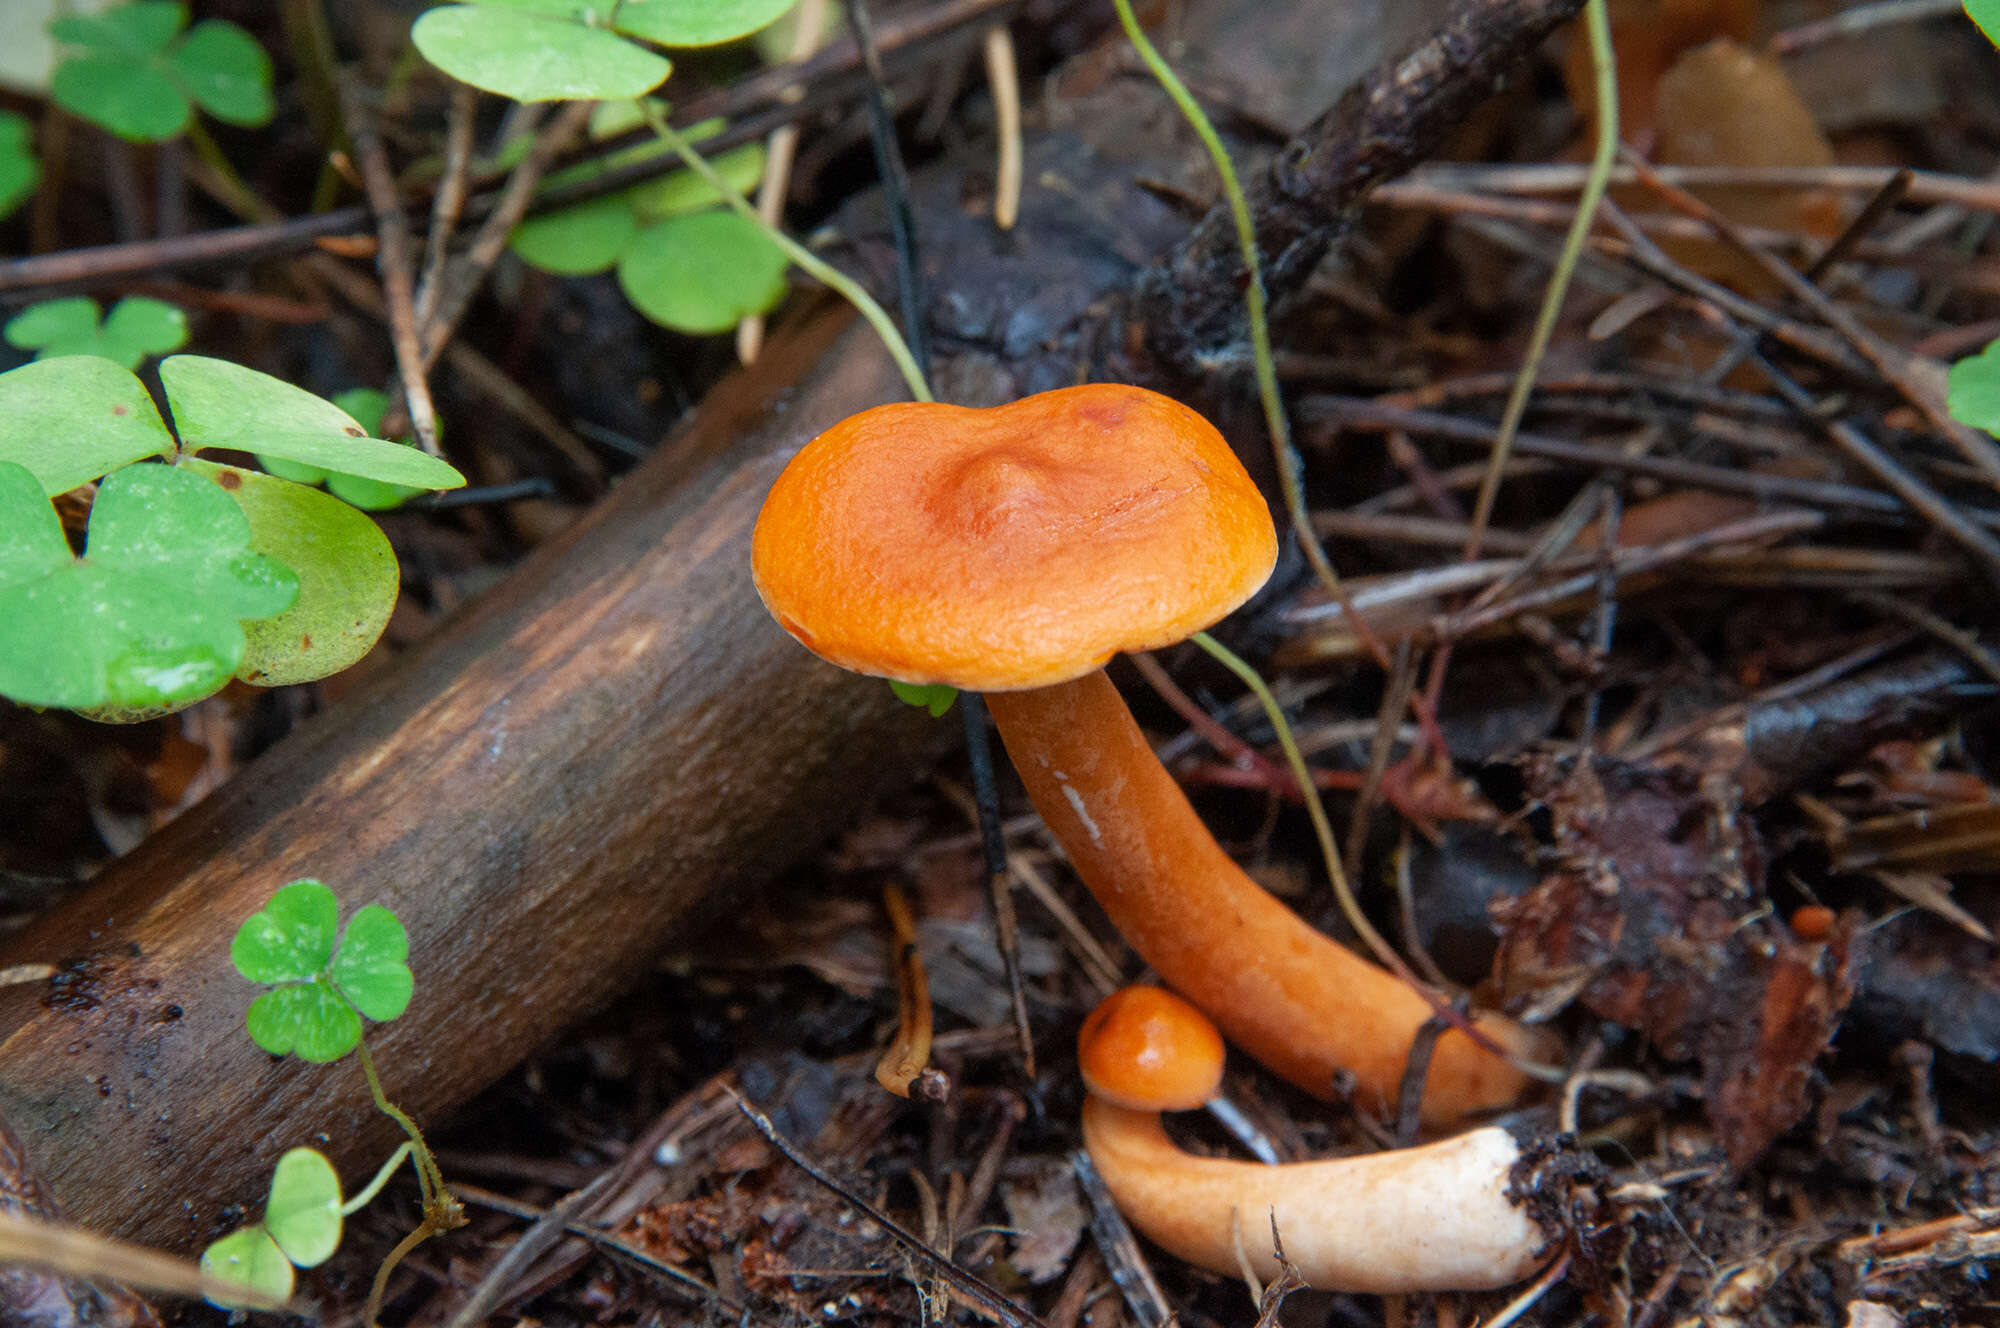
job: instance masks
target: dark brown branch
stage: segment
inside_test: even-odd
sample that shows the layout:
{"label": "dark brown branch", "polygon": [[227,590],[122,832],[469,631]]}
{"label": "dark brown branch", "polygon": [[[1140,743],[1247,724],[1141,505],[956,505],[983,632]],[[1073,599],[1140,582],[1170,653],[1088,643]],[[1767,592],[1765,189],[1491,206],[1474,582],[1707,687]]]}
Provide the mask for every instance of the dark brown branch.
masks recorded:
{"label": "dark brown branch", "polygon": [[[1563,22],[1581,11],[1583,0],[1468,0],[1442,29],[1397,62],[1377,69],[1278,153],[1270,168],[1246,185],[1267,289],[1274,300],[1297,289],[1351,223],[1355,210],[1368,189],[1434,153],[1440,140],[1492,91],[1503,75]],[[1133,308],[1150,350],[1176,376],[1191,377],[1207,369],[1211,360],[1244,338],[1240,247],[1228,209],[1218,204],[1176,252],[1141,278]]]}

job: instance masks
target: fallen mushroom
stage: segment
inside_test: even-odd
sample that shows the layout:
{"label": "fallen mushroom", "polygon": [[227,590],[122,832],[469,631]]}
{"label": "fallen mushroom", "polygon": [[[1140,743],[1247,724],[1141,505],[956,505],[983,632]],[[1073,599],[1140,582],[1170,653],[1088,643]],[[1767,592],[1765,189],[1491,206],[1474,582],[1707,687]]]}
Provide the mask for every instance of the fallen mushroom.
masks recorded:
{"label": "fallen mushroom", "polygon": [[[1434,1011],[1424,996],[1309,926],[1246,875],[1216,844],[1149,746],[1101,667],[1114,653],[1179,642],[1243,603],[1265,582],[1275,561],[1276,537],[1265,501],[1217,431],[1194,410],[1140,387],[1100,384],[1051,391],[986,411],[924,402],[880,406],[843,421],[804,447],[774,483],[753,533],[753,578],[768,608],[791,635],[829,661],[866,674],[980,690],[1037,808],[1112,921],[1140,956],[1259,1060],[1307,1090],[1328,1097],[1344,1070],[1373,1110],[1393,1102],[1414,1037]],[[1424,1118],[1435,1122],[1513,1102],[1526,1080],[1513,1066],[1455,1030],[1437,1041],[1428,1071]],[[1508,1049],[1539,1051],[1535,1035],[1503,1018],[1484,1016],[1478,1027]]]}
{"label": "fallen mushroom", "polygon": [[1272,1235],[1311,1288],[1380,1294],[1488,1290],[1523,1280],[1554,1255],[1560,1232],[1545,1228],[1526,1205],[1534,1165],[1509,1130],[1491,1125],[1438,1143],[1356,1157],[1274,1165],[1191,1155],[1170,1141],[1159,1112],[1197,1106],[1215,1093],[1224,1059],[1214,1027],[1196,1008],[1161,988],[1129,987],[1112,994],[1090,1015],[1079,1035],[1078,1060],[1089,1091],[1081,1117],[1086,1150],[1122,1213],[1145,1236],[1182,1260],[1224,1275],[1248,1267],[1266,1281],[1279,1274]]}

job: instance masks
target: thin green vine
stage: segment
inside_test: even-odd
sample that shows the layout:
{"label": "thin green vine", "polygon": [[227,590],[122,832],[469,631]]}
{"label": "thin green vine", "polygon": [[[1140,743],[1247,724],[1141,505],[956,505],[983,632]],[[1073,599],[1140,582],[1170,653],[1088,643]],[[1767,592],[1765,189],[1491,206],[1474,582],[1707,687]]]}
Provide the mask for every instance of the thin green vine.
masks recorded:
{"label": "thin green vine", "polygon": [[1381,964],[1425,999],[1437,1017],[1456,1028],[1484,1050],[1509,1062],[1524,1074],[1546,1082],[1561,1082],[1568,1076],[1565,1068],[1537,1063],[1499,1044],[1473,1021],[1419,979],[1399,953],[1395,951],[1367,919],[1347,877],[1324,804],[1288,722],[1274,695],[1256,669],[1204,631],[1189,638],[1235,675],[1256,696],[1274,732],[1301,793],[1338,902],[1346,919]]}
{"label": "thin green vine", "polygon": [[641,98],[639,106],[653,132],[677,154],[685,164],[711,186],[734,211],[754,224],[799,266],[841,295],[860,312],[879,336],[900,371],[913,398],[925,402],[934,400],[925,376],[893,320],[857,281],[822,259],[761,216],[748,198],[722,177],[671,128],[657,104]]}
{"label": "thin green vine", "polygon": [[1247,276],[1245,298],[1255,375],[1288,517],[1309,562],[1330,593],[1340,596],[1339,578],[1311,524],[1305,501],[1299,462],[1293,446],[1277,380],[1268,326],[1267,304],[1253,222],[1248,203],[1224,144],[1198,103],[1143,32],[1129,0],[1113,0],[1121,23],[1139,56],[1201,140],[1213,162],[1229,206]]}
{"label": "thin green vine", "polygon": [[1531,333],[1530,343],[1507,399],[1487,469],[1478,493],[1462,557],[1469,561],[1478,557],[1512,447],[1562,306],[1617,157],[1619,131],[1616,70],[1606,0],[1587,0],[1584,16],[1592,63],[1597,129],[1591,165]]}
{"label": "thin green vine", "polygon": [[1401,959],[1365,916],[1347,877],[1324,804],[1286,718],[1274,695],[1256,669],[1205,631],[1196,633],[1191,639],[1239,678],[1259,700],[1301,792],[1338,902],[1347,920],[1378,960],[1393,971],[1408,973]]}
{"label": "thin green vine", "polygon": [[[448,1190],[440,1168],[414,1120],[387,1098],[365,1042],[357,1042],[355,1050],[377,1108],[400,1125],[410,1141],[398,1149],[399,1154],[407,1151],[419,1183],[421,1215],[418,1225],[394,1246],[378,1267],[363,1312],[363,1322],[375,1328],[392,1272],[411,1251],[433,1236],[462,1227],[468,1222],[461,1204]],[[380,1176],[370,1192],[379,1186]]]}

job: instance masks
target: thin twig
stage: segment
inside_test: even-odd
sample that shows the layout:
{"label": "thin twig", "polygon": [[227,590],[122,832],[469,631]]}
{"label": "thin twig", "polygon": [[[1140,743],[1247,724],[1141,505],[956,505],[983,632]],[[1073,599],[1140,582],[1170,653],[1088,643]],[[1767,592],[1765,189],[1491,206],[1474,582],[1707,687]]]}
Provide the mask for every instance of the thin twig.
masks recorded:
{"label": "thin twig", "polygon": [[1775,56],[1783,56],[1826,41],[1857,36],[1887,25],[1915,22],[1962,12],[1962,0],[1879,0],[1875,3],[1857,5],[1829,18],[1796,26],[1774,34],[1766,45],[1767,52]]}
{"label": "thin twig", "polygon": [[1018,71],[1013,40],[1007,24],[997,22],[986,29],[981,46],[994,107],[998,152],[994,198],[994,222],[1002,231],[1013,228],[1018,217],[1023,177],[1023,158],[1021,108]]}
{"label": "thin twig", "polygon": [[444,171],[434,196],[424,262],[415,300],[416,317],[421,321],[432,317],[451,239],[466,196],[469,165],[472,151],[479,89],[467,83],[454,86],[448,114],[444,151]]}
{"label": "thin twig", "polygon": [[840,1183],[797,1148],[763,1113],[730,1087],[725,1089],[735,1100],[739,1110],[769,1144],[807,1176],[880,1227],[890,1238],[946,1283],[959,1295],[1008,1328],[1045,1328],[1033,1314],[979,1278],[939,1255],[919,1236],[904,1227],[858,1193]]}
{"label": "thin twig", "polygon": [[1818,425],[1843,454],[1873,475],[1913,509],[1930,521],[1939,531],[1971,553],[1988,579],[2000,584],[2000,541],[1960,510],[1956,504],[1892,458],[1853,425],[1827,415],[1808,392],[1758,351],[1747,358],[1804,420]]}
{"label": "thin twig", "polygon": [[1164,1328],[1175,1321],[1165,1296],[1102,1179],[1087,1153],[1079,1148],[1070,1155],[1072,1168],[1089,1204],[1091,1231],[1112,1278],[1139,1328]]}
{"label": "thin twig", "polygon": [[408,221],[374,119],[355,80],[344,76],[339,82],[344,121],[354,146],[378,229],[377,265],[386,301],[391,338],[408,412],[420,449],[433,456],[440,455],[435,412],[426,376],[427,370],[415,316]]}
{"label": "thin twig", "polygon": [[594,103],[581,101],[567,104],[538,132],[528,153],[515,167],[465,253],[448,263],[441,277],[431,313],[420,329],[425,369],[434,365],[526,210],[545,171],[586,126]]}
{"label": "thin twig", "polygon": [[919,261],[907,171],[896,134],[886,81],[866,0],[849,0],[848,13],[869,79],[865,97],[873,152],[886,206],[898,267],[897,291],[902,314],[903,331],[918,365],[928,377],[931,366],[927,317],[928,308]]}
{"label": "thin twig", "polygon": [[[1705,222],[1727,246],[1749,259],[1833,329],[1896,390],[1989,481],[2000,480],[2000,445],[1984,432],[1966,427],[1950,417],[1943,401],[1911,372],[1908,353],[1893,349],[1795,269],[1745,239],[1728,217],[1700,198],[1664,181],[1649,163],[1629,154],[1627,159],[1645,184],[1657,190],[1670,204]],[[1904,171],[1891,179],[1907,181],[1910,172]]]}
{"label": "thin twig", "polygon": [[[774,227],[780,226],[800,132],[794,122],[774,129],[766,141],[766,155],[756,201],[758,215]],[[793,15],[793,39],[789,57],[794,63],[812,55],[823,39],[831,0],[801,0]],[[740,362],[746,365],[754,362],[761,350],[766,322],[764,313],[751,313],[738,322],[737,349]],[[775,98],[782,104],[795,104],[803,100],[804,88],[795,83],[780,89]]]}

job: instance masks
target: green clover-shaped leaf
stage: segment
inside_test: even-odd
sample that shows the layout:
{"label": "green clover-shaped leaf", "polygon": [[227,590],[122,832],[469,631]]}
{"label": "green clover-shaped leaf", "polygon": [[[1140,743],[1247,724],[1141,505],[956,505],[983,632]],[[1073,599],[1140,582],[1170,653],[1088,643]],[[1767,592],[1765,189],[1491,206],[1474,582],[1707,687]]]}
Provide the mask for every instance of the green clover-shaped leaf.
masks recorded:
{"label": "green clover-shaped leaf", "polygon": [[393,912],[376,904],[360,908],[350,920],[329,971],[338,988],[366,1018],[379,1022],[393,1021],[406,1010],[413,994],[413,977],[406,963],[408,948],[406,932]]}
{"label": "green clover-shaped leaf", "polygon": [[294,1265],[307,1268],[319,1265],[338,1249],[342,1230],[342,1196],[338,1177],[329,1161],[315,1149],[299,1147],[286,1151],[274,1169],[263,1224],[273,1242]]}
{"label": "green clover-shaped leaf", "polygon": [[[1966,424],[1990,431],[2000,430],[2000,340],[1995,340],[1977,355],[1953,363],[1948,374],[1948,410],[1953,417]],[[1996,10],[2000,10],[2000,0],[1995,0]]]}
{"label": "green clover-shaped leaf", "polygon": [[[290,565],[298,576],[299,596],[289,609],[277,615],[244,623],[245,648],[235,673],[242,680],[266,687],[319,679],[352,665],[370,650],[381,635],[396,602],[401,576],[394,551],[374,520],[333,495],[275,476],[192,458],[181,463],[181,468],[216,482],[249,518],[253,547]],[[374,482],[338,476],[339,481],[363,486]]]}
{"label": "green clover-shaped leaf", "polygon": [[10,531],[0,569],[0,694],[37,707],[108,708],[107,719],[184,705],[219,690],[236,668],[245,647],[239,619],[273,614],[288,606],[297,595],[297,579],[285,565],[251,550],[249,522],[227,496],[195,475],[156,465],[126,467],[103,482],[92,509],[85,557],[73,558],[34,475],[18,465],[0,462],[0,530]]}
{"label": "green clover-shaped leaf", "polygon": [[254,999],[246,1013],[246,1030],[257,1046],[274,1055],[294,1054],[311,1063],[330,1063],[348,1055],[359,1042],[362,1029],[361,1018],[323,976],[308,982],[273,988]]}
{"label": "green clover-shaped leaf", "polygon": [[727,331],[743,317],[771,309],[785,294],[786,255],[754,224],[732,212],[711,211],[671,218],[643,232],[619,259],[618,280],[628,299],[649,319],[678,331],[697,335]]}
{"label": "green clover-shaped leaf", "polygon": [[766,26],[793,7],[797,0],[626,0],[617,10],[616,26],[622,31],[670,47],[694,47],[718,44],[747,36]]}
{"label": "green clover-shaped leaf", "polygon": [[260,46],[242,28],[222,20],[206,20],[184,34],[186,8],[168,0],[141,0],[97,14],[65,16],[49,24],[50,36],[70,50],[51,75],[51,93],[61,106],[119,136],[136,141],[166,141],[184,132],[195,104],[228,123],[251,126],[267,123],[273,112],[270,60]]}
{"label": "green clover-shaped leaf", "polygon": [[267,124],[273,115],[272,64],[264,49],[244,29],[224,20],[209,19],[196,24],[168,55],[170,70],[188,96],[205,111],[228,124],[251,127]]}
{"label": "green clover-shaped leaf", "polygon": [[232,959],[241,974],[255,982],[280,985],[254,999],[246,1015],[246,1029],[258,1046],[276,1055],[294,1053],[311,1062],[333,1062],[351,1051],[360,1039],[362,1013],[381,1023],[398,1017],[407,1008],[414,983],[406,964],[407,938],[399,920],[389,910],[371,905],[358,910],[340,941],[334,939],[338,908],[334,893],[319,881],[301,880],[282,887],[265,908],[244,923],[231,944]]}
{"label": "green clover-shaped leaf", "polygon": [[560,276],[590,275],[611,269],[639,232],[639,223],[628,191],[623,191],[526,219],[510,234],[509,247],[523,260],[535,268]]}
{"label": "green clover-shaped leaf", "polygon": [[[590,275],[611,269],[647,226],[668,217],[716,205],[721,196],[695,172],[681,169],[608,195],[528,218],[510,236],[509,245],[518,256],[538,269],[562,276]],[[656,140],[647,140],[555,173],[546,179],[543,188],[554,189],[585,181],[637,161],[658,157],[670,149]],[[765,146],[754,142],[716,155],[709,163],[739,191],[749,191],[762,176]],[[642,121],[634,101],[602,102],[593,114],[592,137],[612,137]],[[727,125],[718,118],[691,127],[684,136],[691,144],[716,135]]]}
{"label": "green clover-shaped leaf", "polygon": [[37,350],[37,360],[72,355],[97,355],[134,370],[147,358],[176,350],[188,340],[187,316],[179,307],[147,296],[122,298],[100,322],[100,307],[89,297],[75,296],[37,303],[7,323],[4,330],[5,340],[18,348]]}
{"label": "green clover-shaped leaf", "polygon": [[[269,474],[303,485],[325,484],[328,490],[344,502],[363,511],[385,511],[399,507],[410,498],[427,490],[415,486],[394,484],[259,453],[257,460]],[[388,394],[373,388],[350,388],[329,399],[334,405],[354,418],[371,436],[378,435],[389,404]],[[392,440],[404,446],[415,446],[409,437]]]}
{"label": "green clover-shaped leaf", "polygon": [[218,359],[180,354],[160,363],[160,376],[182,445],[193,451],[228,449],[266,455],[381,481],[432,489],[462,487],[465,478],[448,464],[417,449],[369,436],[354,418],[331,403],[275,377]]}
{"label": "green clover-shaped leaf", "polygon": [[142,382],[126,368],[97,356],[75,356],[36,361],[0,375],[0,460],[26,467],[52,497],[137,460],[170,453],[175,445]]}
{"label": "green clover-shaped leaf", "polygon": [[932,718],[939,718],[950,709],[957,696],[957,690],[948,684],[914,684],[891,679],[888,685],[900,701],[913,707],[926,709]]}
{"label": "green clover-shaped leaf", "polygon": [[2000,0],[1964,0],[1963,8],[1990,42],[2000,46]]}
{"label": "green clover-shaped leaf", "polygon": [[673,67],[667,59],[618,35],[600,22],[599,15],[618,9],[616,5],[577,3],[572,0],[485,0],[481,3],[443,5],[423,13],[412,27],[411,37],[420,52],[435,65],[460,81],[520,101],[625,98],[641,96],[663,82]]}
{"label": "green clover-shaped leaf", "polygon": [[0,219],[8,216],[33,193],[40,180],[40,167],[32,149],[33,127],[26,117],[11,111],[0,111]]}
{"label": "green clover-shaped leaf", "polygon": [[338,903],[335,893],[318,880],[302,879],[279,888],[264,908],[243,922],[231,943],[231,959],[240,974],[248,980],[266,985],[309,980],[327,968],[337,943]]}
{"label": "green clover-shaped leaf", "polygon": [[[203,1252],[200,1262],[201,1271],[210,1278],[240,1287],[258,1297],[280,1302],[290,1299],[295,1285],[294,1266],[262,1225],[240,1229],[210,1244]],[[250,1302],[230,1298],[226,1293],[208,1296],[210,1303],[225,1309],[240,1308]]]}

